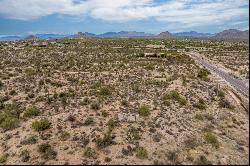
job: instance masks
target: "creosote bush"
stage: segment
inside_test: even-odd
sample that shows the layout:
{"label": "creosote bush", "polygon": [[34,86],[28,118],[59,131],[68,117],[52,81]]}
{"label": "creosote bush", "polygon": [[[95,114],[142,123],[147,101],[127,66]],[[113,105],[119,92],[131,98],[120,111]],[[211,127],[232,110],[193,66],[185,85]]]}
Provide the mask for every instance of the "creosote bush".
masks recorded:
{"label": "creosote bush", "polygon": [[211,132],[206,132],[204,135],[204,137],[205,141],[213,146],[213,147],[218,148],[219,148],[219,142],[216,136]]}
{"label": "creosote bush", "polygon": [[150,110],[147,106],[143,105],[144,106],[141,106],[138,110],[139,115],[145,117],[149,116],[150,114]]}
{"label": "creosote bush", "polygon": [[29,117],[27,118],[38,116],[40,113],[39,109],[35,107],[31,107],[29,108],[25,111],[23,116],[25,117]]}
{"label": "creosote bush", "polygon": [[96,142],[97,147],[102,149],[103,148],[104,148],[112,144],[113,143],[112,139],[111,132],[109,132],[103,135],[105,136],[102,138],[98,138]]}
{"label": "creosote bush", "polygon": [[108,97],[112,95],[112,92],[110,87],[102,87],[99,89],[99,93],[98,94],[103,97]]}
{"label": "creosote bush", "polygon": [[142,147],[138,147],[136,150],[136,157],[140,159],[144,159],[148,158],[148,153],[146,149]]}
{"label": "creosote bush", "polygon": [[187,105],[187,101],[185,97],[181,96],[177,90],[173,90],[171,91],[170,92],[170,93],[164,95],[163,100],[166,101],[170,99],[173,100],[177,101],[180,105]]}
{"label": "creosote bush", "polygon": [[5,130],[11,130],[17,127],[18,127],[19,119],[18,121],[21,112],[17,104],[15,103],[12,104],[4,105],[4,111],[2,112],[0,112],[0,127],[4,129]]}
{"label": "creosote bush", "polygon": [[85,120],[84,125],[86,126],[93,125],[95,122],[93,118],[91,117],[89,117]]}
{"label": "creosote bush", "polygon": [[210,79],[208,77],[211,73],[206,69],[201,69],[198,73],[197,77],[205,81],[208,81]]}
{"label": "creosote bush", "polygon": [[0,164],[3,164],[7,162],[8,156],[7,154],[2,154],[4,155],[0,155]]}
{"label": "creosote bush", "polygon": [[84,152],[84,156],[90,158],[94,158],[96,155],[96,151],[90,147],[87,147],[85,151]]}
{"label": "creosote bush", "polygon": [[51,124],[47,119],[40,119],[42,120],[38,121],[37,120],[32,123],[32,128],[36,131],[43,131],[50,128]]}
{"label": "creosote bush", "polygon": [[54,150],[48,143],[44,143],[40,145],[38,145],[38,151],[41,155],[41,157],[42,159],[51,160],[55,159],[57,156],[57,152],[55,151]]}

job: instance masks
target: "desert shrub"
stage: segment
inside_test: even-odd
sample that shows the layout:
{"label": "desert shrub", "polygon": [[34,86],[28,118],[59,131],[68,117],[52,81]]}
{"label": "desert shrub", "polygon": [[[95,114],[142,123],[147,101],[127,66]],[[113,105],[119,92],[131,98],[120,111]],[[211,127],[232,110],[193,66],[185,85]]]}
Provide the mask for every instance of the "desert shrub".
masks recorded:
{"label": "desert shrub", "polygon": [[201,110],[205,110],[206,108],[206,104],[204,100],[203,99],[199,99],[199,101],[193,105],[195,107]]}
{"label": "desert shrub", "polygon": [[12,90],[9,92],[10,93],[8,94],[12,96],[17,94],[18,93],[14,90]]}
{"label": "desert shrub", "polygon": [[191,137],[193,138],[187,138],[184,142],[186,148],[189,149],[195,149],[198,145],[199,147],[199,145],[198,141],[196,137]]}
{"label": "desert shrub", "polygon": [[91,100],[90,102],[89,98],[85,97],[80,103],[80,105],[83,105],[81,106],[86,105],[90,104]]}
{"label": "desert shrub", "polygon": [[35,107],[31,107],[29,108],[25,111],[23,116],[25,117],[29,117],[27,118],[38,116],[40,113],[39,109]]}
{"label": "desert shrub", "polygon": [[208,81],[210,79],[208,77],[211,73],[206,69],[202,69],[198,72],[197,77],[205,81]]}
{"label": "desert shrub", "polygon": [[148,153],[146,149],[142,147],[138,147],[136,150],[136,157],[140,159],[144,159],[148,158]]}
{"label": "desert shrub", "polygon": [[109,114],[105,111],[102,111],[102,115],[103,117],[107,117],[108,115]]}
{"label": "desert shrub", "polygon": [[219,107],[223,108],[227,108],[232,110],[236,108],[229,102],[229,101],[224,98],[221,98],[219,102]]}
{"label": "desert shrub", "polygon": [[0,80],[0,89],[3,87],[4,83]]}
{"label": "desert shrub", "polygon": [[149,116],[150,114],[150,110],[147,106],[143,105],[144,106],[141,106],[138,110],[139,115],[145,117]]}
{"label": "desert shrub", "polygon": [[128,101],[126,100],[122,100],[121,103],[123,106],[128,106]]}
{"label": "desert shrub", "polygon": [[61,141],[65,141],[69,139],[70,137],[70,133],[66,132],[68,131],[63,131],[62,133],[61,131],[59,138]]}
{"label": "desert shrub", "polygon": [[47,119],[40,119],[42,120],[38,121],[37,120],[32,123],[32,128],[36,131],[43,131],[50,128],[51,124]]}
{"label": "desert shrub", "polygon": [[151,71],[155,69],[155,66],[153,64],[149,64],[145,66],[146,71],[147,70],[151,70]]}
{"label": "desert shrub", "polygon": [[110,87],[102,87],[99,89],[99,93],[98,94],[103,97],[107,97],[112,95],[112,92]]}
{"label": "desert shrub", "polygon": [[7,162],[8,156],[7,154],[4,154],[0,156],[0,164],[3,164]]}
{"label": "desert shrub", "polygon": [[225,96],[225,92],[222,90],[217,90],[218,92],[218,96],[222,98],[226,97]]}
{"label": "desert shrub", "polygon": [[112,144],[113,143],[111,133],[109,132],[106,134],[105,134],[103,138],[98,138],[96,142],[97,147],[100,148],[104,148]]}
{"label": "desert shrub", "polygon": [[28,150],[22,150],[20,154],[21,160],[23,162],[28,162],[30,158],[30,154]]}
{"label": "desert shrub", "polygon": [[20,144],[23,145],[30,145],[38,143],[37,142],[37,137],[36,136],[32,136],[28,138],[21,141]]}
{"label": "desert shrub", "polygon": [[163,96],[163,100],[166,101],[170,99],[173,100],[177,101],[179,104],[183,105],[187,105],[187,101],[185,97],[181,96],[177,90],[173,90],[171,91],[169,92],[171,93],[166,94]]}
{"label": "desert shrub", "polygon": [[208,132],[204,134],[204,138],[206,142],[212,145],[213,147],[218,148],[219,148],[219,142],[216,136],[211,132]]}
{"label": "desert shrub", "polygon": [[9,104],[4,105],[5,112],[4,110],[5,113],[10,115],[18,119],[19,119],[21,112],[22,112],[21,109],[20,109],[18,104],[14,102],[15,103]]}
{"label": "desert shrub", "polygon": [[105,157],[104,161],[107,162],[107,163],[112,161],[112,158],[108,157]]}
{"label": "desert shrub", "polygon": [[97,155],[96,154],[95,150],[90,147],[87,147],[85,151],[84,152],[84,156],[89,158],[93,158]]}
{"label": "desert shrub", "polygon": [[26,68],[24,71],[24,74],[25,72],[26,76],[30,76],[28,77],[33,76],[37,74],[37,71],[31,68]]}
{"label": "desert shrub", "polygon": [[99,110],[100,108],[100,103],[97,101],[94,102],[90,105],[91,109],[95,110]]}
{"label": "desert shrub", "polygon": [[66,109],[67,103],[68,105],[67,96],[62,96],[64,97],[60,97],[61,102],[64,109]]}
{"label": "desert shrub", "polygon": [[117,125],[118,123],[112,119],[110,119],[107,124],[108,126],[109,132],[113,131],[113,130]]}
{"label": "desert shrub", "polygon": [[129,142],[131,141],[140,140],[141,138],[141,136],[139,130],[137,130],[137,129],[132,127],[132,128],[129,129],[127,133],[127,138]]}
{"label": "desert shrub", "polygon": [[178,152],[176,151],[169,151],[166,155],[167,159],[173,163],[174,164],[179,164],[178,161]]}
{"label": "desert shrub", "polygon": [[11,130],[17,127],[18,127],[18,119],[15,117],[9,114],[3,113],[1,113],[0,116],[0,127],[5,130]]}
{"label": "desert shrub", "polygon": [[141,90],[139,84],[135,84],[133,85],[132,86],[132,90],[136,92],[134,93],[138,93],[142,91]]}
{"label": "desert shrub", "polygon": [[204,118],[202,114],[196,114],[195,117],[195,119],[200,120],[204,120]]}
{"label": "desert shrub", "polygon": [[40,145],[38,145],[38,151],[41,155],[41,157],[42,159],[51,160],[56,158],[57,154],[56,150],[55,152],[54,150],[48,143],[44,143]]}
{"label": "desert shrub", "polygon": [[89,117],[85,120],[84,125],[87,126],[91,125],[95,123],[93,118],[91,117]]}
{"label": "desert shrub", "polygon": [[19,123],[18,119],[20,115],[21,111],[19,108],[19,106],[15,103],[11,104],[8,104],[4,105],[4,111],[0,113],[0,127],[4,129],[5,130],[10,130],[15,128],[18,127],[18,121]]}
{"label": "desert shrub", "polygon": [[195,162],[196,165],[211,165],[213,164],[209,161],[207,159],[205,156],[202,155],[200,156],[199,157]]}

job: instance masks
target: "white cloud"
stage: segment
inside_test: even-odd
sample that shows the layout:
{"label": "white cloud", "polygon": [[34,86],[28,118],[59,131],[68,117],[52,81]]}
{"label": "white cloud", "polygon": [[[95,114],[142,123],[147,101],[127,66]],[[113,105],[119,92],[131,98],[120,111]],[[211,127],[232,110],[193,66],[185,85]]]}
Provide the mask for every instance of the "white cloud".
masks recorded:
{"label": "white cloud", "polygon": [[163,3],[159,3],[155,0],[0,0],[0,16],[12,19],[23,20],[30,20],[53,14],[68,15],[78,17],[89,16],[96,19],[100,19],[106,21],[117,21],[121,22],[133,20],[141,20],[149,18],[154,18],[159,21],[173,24],[178,23],[181,25],[189,26],[210,25],[232,20],[236,20],[238,21],[243,17],[248,18],[249,10],[248,11],[249,4],[249,0],[175,0],[169,0]]}

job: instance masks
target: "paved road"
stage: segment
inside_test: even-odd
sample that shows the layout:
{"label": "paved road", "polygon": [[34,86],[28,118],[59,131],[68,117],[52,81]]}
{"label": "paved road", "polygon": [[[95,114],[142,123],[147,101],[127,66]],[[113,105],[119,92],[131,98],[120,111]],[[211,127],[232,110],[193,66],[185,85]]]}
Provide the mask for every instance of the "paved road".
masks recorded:
{"label": "paved road", "polygon": [[188,55],[202,65],[213,73],[214,73],[223,79],[237,90],[241,92],[247,96],[249,97],[249,87],[241,80],[237,79],[225,72],[218,68],[214,65],[213,65],[206,60],[202,58],[199,54],[200,53],[193,52],[188,53],[186,54]]}

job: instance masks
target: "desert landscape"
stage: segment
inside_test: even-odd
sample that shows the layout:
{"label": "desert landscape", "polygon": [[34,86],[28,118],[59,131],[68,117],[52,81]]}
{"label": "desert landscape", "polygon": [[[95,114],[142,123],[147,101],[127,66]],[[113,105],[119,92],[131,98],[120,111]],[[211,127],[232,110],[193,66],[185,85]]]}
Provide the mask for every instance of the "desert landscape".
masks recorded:
{"label": "desert landscape", "polygon": [[158,38],[146,39],[122,39],[82,37],[72,39],[66,38],[58,40],[40,40],[34,39],[11,42],[0,42],[0,164],[27,164],[38,165],[49,164],[72,165],[78,164],[83,165],[123,165],[127,164],[180,165],[190,164],[199,165],[214,165],[249,164],[249,106],[248,97],[219,79],[208,70],[194,61],[187,53],[191,51],[199,52],[209,61],[239,78],[249,81],[249,46],[243,42],[229,42],[213,40],[179,39],[162,39]]}

